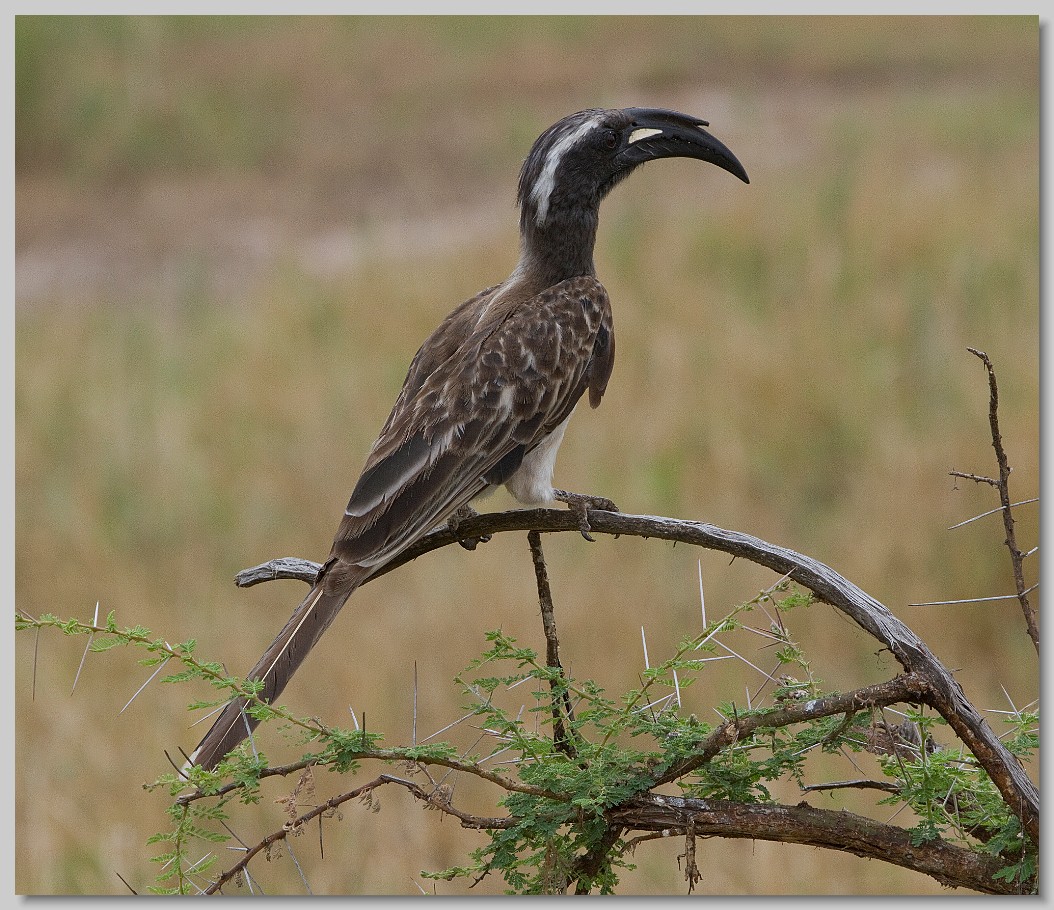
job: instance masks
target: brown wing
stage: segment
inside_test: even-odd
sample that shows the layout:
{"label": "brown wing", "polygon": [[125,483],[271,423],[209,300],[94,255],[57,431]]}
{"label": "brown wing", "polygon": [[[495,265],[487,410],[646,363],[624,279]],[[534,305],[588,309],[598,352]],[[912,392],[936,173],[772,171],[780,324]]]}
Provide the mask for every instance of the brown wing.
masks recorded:
{"label": "brown wing", "polygon": [[485,310],[494,293],[501,286],[494,286],[484,290],[455,308],[440,324],[422,344],[411,363],[398,397],[386,422],[382,428],[367,460],[366,468],[384,454],[385,444],[391,445],[392,437],[390,432],[393,421],[399,417],[426,381],[444,362],[457,355],[459,348],[463,347],[473,325],[478,323],[481,312]]}
{"label": "brown wing", "polygon": [[587,387],[593,407],[599,402],[611,370],[613,342],[610,308],[606,291],[594,278],[581,277],[562,282],[526,300],[499,294],[456,309],[416,355],[401,394],[374,447],[351,498],[334,542],[333,555],[343,562],[361,566],[381,565],[495,482],[499,483],[515,470],[524,455],[568,416]]}

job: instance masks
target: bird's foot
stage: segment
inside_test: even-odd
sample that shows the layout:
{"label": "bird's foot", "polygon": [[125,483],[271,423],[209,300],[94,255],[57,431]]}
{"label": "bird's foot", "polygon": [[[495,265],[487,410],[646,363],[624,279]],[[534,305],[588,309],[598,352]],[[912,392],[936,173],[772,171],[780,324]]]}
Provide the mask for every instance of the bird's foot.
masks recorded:
{"label": "bird's foot", "polygon": [[[447,528],[457,537],[459,525],[464,521],[480,515],[471,505],[466,504],[453,513],[447,520]],[[477,537],[462,538],[458,536],[458,543],[467,550],[473,550],[481,543],[488,543],[493,536],[488,534]]]}
{"label": "bird's foot", "polygon": [[618,507],[609,499],[603,497],[573,493],[562,490],[553,490],[553,498],[568,505],[578,518],[580,532],[587,541],[594,542],[594,538],[590,534],[591,528],[588,518],[588,510],[619,512]]}

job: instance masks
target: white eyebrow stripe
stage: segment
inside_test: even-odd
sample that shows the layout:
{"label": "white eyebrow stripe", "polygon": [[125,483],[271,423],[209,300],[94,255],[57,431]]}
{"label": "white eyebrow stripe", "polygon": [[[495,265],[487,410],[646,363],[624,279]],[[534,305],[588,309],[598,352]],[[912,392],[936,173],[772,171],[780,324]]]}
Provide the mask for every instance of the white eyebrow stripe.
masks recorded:
{"label": "white eyebrow stripe", "polygon": [[555,174],[561,160],[569,148],[596,126],[600,119],[600,115],[594,115],[586,120],[575,129],[556,142],[549,151],[538,179],[531,191],[530,195],[536,206],[536,222],[540,228],[544,225],[547,217],[550,197],[555,185]]}
{"label": "white eyebrow stripe", "polygon": [[638,128],[631,133],[627,140],[628,144],[632,144],[636,142],[662,133],[662,129],[650,128]]}

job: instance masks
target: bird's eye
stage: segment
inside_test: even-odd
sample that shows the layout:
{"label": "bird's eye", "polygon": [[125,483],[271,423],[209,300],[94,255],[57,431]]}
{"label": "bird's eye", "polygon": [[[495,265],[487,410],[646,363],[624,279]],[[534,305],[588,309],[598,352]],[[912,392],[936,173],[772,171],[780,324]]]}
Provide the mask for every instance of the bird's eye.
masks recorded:
{"label": "bird's eye", "polygon": [[619,138],[617,132],[613,130],[607,130],[604,135],[603,140],[606,147],[613,150],[619,145]]}

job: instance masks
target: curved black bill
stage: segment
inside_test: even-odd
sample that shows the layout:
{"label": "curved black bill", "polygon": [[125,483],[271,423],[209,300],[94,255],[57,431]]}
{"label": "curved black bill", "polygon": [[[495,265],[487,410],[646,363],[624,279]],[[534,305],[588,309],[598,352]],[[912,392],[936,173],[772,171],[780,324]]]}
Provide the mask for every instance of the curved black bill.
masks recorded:
{"label": "curved black bill", "polygon": [[618,155],[630,165],[665,157],[689,157],[709,162],[729,172],[744,182],[750,183],[746,171],[733,153],[721,142],[704,128],[709,125],[706,121],[677,112],[663,109],[631,108],[623,112],[632,118],[626,138],[627,145]]}

